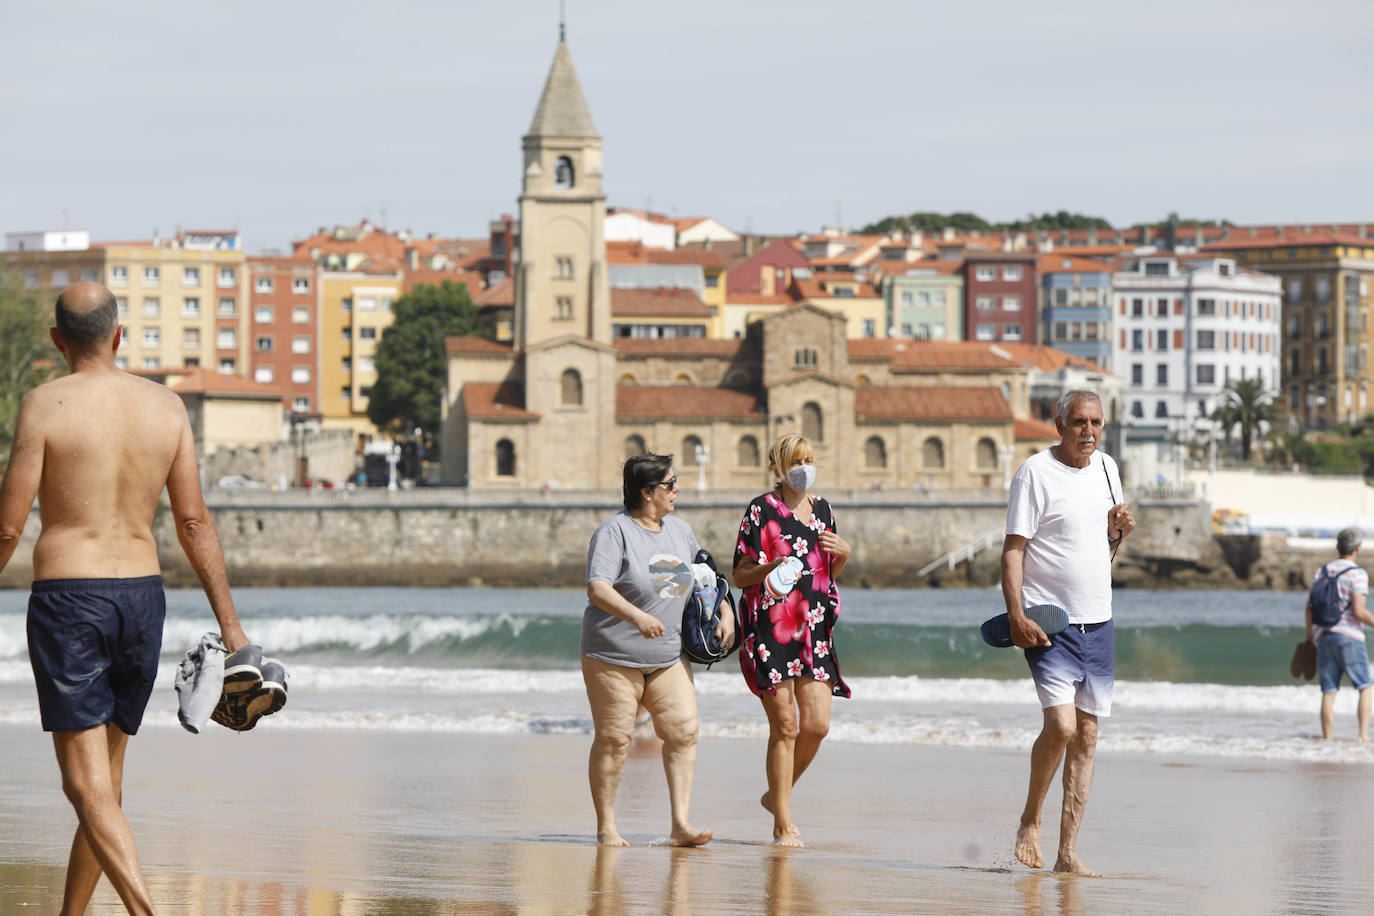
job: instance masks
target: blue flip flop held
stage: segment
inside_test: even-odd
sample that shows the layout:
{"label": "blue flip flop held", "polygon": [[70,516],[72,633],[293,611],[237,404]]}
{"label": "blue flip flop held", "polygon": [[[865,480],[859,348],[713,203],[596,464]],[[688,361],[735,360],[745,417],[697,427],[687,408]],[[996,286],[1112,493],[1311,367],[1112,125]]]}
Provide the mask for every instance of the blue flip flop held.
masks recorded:
{"label": "blue flip flop held", "polygon": [[[1033,606],[1025,609],[1026,617],[1040,626],[1047,635],[1054,635],[1069,627],[1069,619],[1065,610],[1059,606],[1046,604]],[[1014,646],[1011,636],[1009,616],[1004,613],[987,620],[981,626],[981,635],[985,642],[993,647],[1004,648]]]}

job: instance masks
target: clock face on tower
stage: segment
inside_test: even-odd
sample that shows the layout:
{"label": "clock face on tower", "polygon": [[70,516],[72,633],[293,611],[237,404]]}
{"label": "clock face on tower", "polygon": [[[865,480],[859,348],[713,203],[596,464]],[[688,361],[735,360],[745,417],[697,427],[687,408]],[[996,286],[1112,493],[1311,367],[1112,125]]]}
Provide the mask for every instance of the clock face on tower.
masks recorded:
{"label": "clock face on tower", "polygon": [[572,162],[570,158],[566,156],[558,157],[555,166],[554,179],[555,187],[564,189],[571,188],[574,183],[574,172]]}

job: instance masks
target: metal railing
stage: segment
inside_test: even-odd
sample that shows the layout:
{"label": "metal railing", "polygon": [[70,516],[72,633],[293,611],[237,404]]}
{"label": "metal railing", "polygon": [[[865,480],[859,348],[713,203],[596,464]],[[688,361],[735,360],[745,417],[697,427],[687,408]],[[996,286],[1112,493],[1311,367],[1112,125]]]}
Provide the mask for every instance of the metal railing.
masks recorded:
{"label": "metal railing", "polygon": [[980,535],[970,542],[942,556],[918,571],[917,578],[923,578],[944,564],[948,570],[953,570],[958,563],[970,560],[978,553],[1002,543],[1005,537],[1005,530],[1002,525]]}

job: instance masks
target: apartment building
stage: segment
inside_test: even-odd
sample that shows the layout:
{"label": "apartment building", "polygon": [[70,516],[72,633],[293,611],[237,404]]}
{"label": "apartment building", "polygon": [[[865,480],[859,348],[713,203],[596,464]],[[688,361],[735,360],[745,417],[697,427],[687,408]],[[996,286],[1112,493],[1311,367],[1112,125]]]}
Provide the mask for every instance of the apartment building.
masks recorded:
{"label": "apartment building", "polygon": [[320,408],[320,351],[318,333],[319,299],[321,292],[317,267],[310,258],[301,256],[285,257],[254,256],[247,259],[250,313],[251,353],[250,357],[251,377],[258,383],[280,386],[283,390],[283,407],[295,414],[306,415],[318,413]]}
{"label": "apartment building", "polygon": [[882,272],[881,287],[889,324],[896,332],[894,336],[913,339],[939,341],[944,340],[957,341],[965,339],[964,281],[961,261],[928,259],[915,262],[878,262]]}
{"label": "apartment building", "polygon": [[965,324],[967,339],[979,341],[1036,342],[1036,323],[1035,316],[1037,297],[1036,267],[1037,257],[1034,253],[1021,251],[993,251],[968,249],[963,252],[963,272],[965,295]]}
{"label": "apartment building", "polygon": [[359,435],[374,436],[378,430],[367,418],[367,403],[377,378],[374,357],[384,329],[392,323],[392,302],[402,294],[405,278],[402,269],[384,269],[379,270],[323,271],[319,276],[317,336],[319,356],[319,411],[323,428],[349,428]]}
{"label": "apartment building", "polygon": [[1282,324],[1283,390],[1275,400],[1278,414],[1304,429],[1322,428],[1338,422],[1349,422],[1369,414],[1374,393],[1374,372],[1370,365],[1370,349],[1374,344],[1372,279],[1374,275],[1374,240],[1352,231],[1314,230],[1309,227],[1292,227],[1265,235],[1233,231],[1232,237],[1207,246],[1207,251],[1234,257],[1238,264],[1276,276],[1282,285]]}
{"label": "apartment building", "polygon": [[1116,304],[1115,373],[1127,382],[1125,423],[1134,430],[1149,428],[1175,434],[1211,427],[1210,416],[1219,404],[1223,388],[1234,379],[1259,379],[1266,393],[1277,395],[1280,381],[1280,283],[1277,277],[1238,267],[1234,259],[1213,254],[1184,255],[1167,253],[1129,257],[1112,279]]}
{"label": "apartment building", "polygon": [[1074,256],[1066,253],[1053,253],[1040,256],[1038,267],[1040,287],[1039,308],[1039,341],[1044,344],[1109,370],[1112,365],[1112,277],[1115,266],[1104,261]]}

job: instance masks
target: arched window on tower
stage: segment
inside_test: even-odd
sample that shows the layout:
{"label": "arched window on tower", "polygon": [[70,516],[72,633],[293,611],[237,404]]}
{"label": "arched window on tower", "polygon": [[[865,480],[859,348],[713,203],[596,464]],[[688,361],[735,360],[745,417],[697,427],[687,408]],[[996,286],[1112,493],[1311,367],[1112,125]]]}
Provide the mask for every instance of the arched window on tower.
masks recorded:
{"label": "arched window on tower", "polygon": [[556,160],[554,172],[555,187],[562,189],[571,189],[574,185],[574,170],[571,158],[566,156],[561,156]]}
{"label": "arched window on tower", "polygon": [[583,402],[583,394],[581,377],[576,369],[568,368],[561,375],[561,403],[565,406],[581,406]]}
{"label": "arched window on tower", "polygon": [[802,435],[813,442],[818,443],[823,441],[824,437],[822,412],[820,406],[814,402],[809,402],[802,407],[801,415],[802,419]]}
{"label": "arched window on tower", "polygon": [[681,453],[678,459],[681,466],[694,468],[698,466],[697,449],[701,447],[702,442],[698,436],[690,435],[683,438]]}
{"label": "arched window on tower", "polygon": [[516,476],[516,457],[514,444],[511,440],[503,438],[496,443],[495,449],[496,471],[497,476],[508,477]]}

